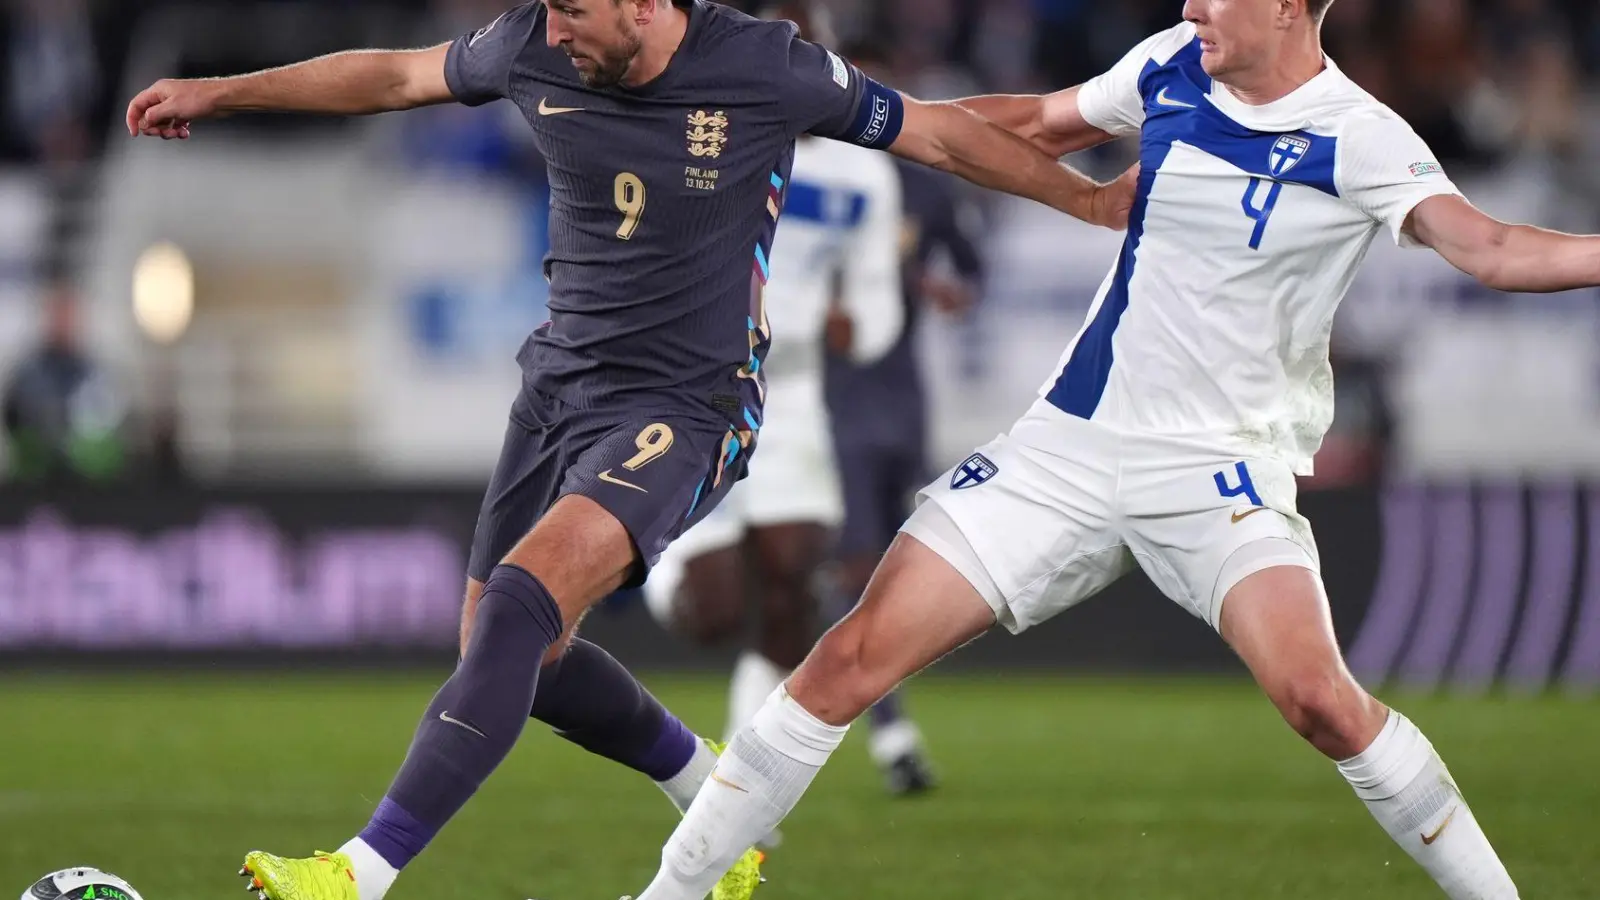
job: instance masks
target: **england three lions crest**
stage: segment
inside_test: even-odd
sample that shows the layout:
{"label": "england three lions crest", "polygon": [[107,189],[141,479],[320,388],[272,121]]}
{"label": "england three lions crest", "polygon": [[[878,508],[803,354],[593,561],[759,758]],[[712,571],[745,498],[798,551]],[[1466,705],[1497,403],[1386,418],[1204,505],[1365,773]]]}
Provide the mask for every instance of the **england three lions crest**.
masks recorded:
{"label": "england three lions crest", "polygon": [[1283,135],[1276,140],[1269,155],[1269,170],[1274,177],[1281,177],[1297,166],[1311,148],[1311,142],[1306,138],[1294,135]]}
{"label": "england three lions crest", "polygon": [[700,158],[719,158],[728,141],[727,132],[730,121],[723,111],[708,113],[703,110],[697,110],[687,116],[688,125],[687,138],[689,153]]}

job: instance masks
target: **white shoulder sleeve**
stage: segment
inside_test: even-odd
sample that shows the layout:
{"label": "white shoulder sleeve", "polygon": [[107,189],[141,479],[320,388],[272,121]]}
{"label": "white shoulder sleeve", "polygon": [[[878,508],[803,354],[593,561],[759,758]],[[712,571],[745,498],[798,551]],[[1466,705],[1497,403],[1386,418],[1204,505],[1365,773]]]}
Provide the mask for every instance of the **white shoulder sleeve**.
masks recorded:
{"label": "white shoulder sleeve", "polygon": [[879,155],[859,162],[872,174],[866,185],[867,208],[845,262],[841,303],[854,322],[854,345],[851,351],[852,360],[860,366],[875,362],[891,349],[903,331],[905,314],[902,293],[900,242],[903,228],[902,188],[895,164],[887,157]]}
{"label": "white shoulder sleeve", "polygon": [[1164,64],[1195,39],[1195,27],[1186,22],[1156,34],[1139,43],[1108,71],[1084,83],[1079,89],[1078,100],[1080,113],[1089,124],[1114,135],[1123,136],[1135,133],[1142,127],[1145,118],[1144,101],[1139,89],[1139,81],[1147,65],[1152,62]]}
{"label": "white shoulder sleeve", "polygon": [[1433,196],[1460,193],[1426,144],[1403,119],[1384,108],[1379,115],[1364,115],[1350,123],[1340,134],[1337,148],[1336,182],[1340,195],[1374,220],[1387,226],[1398,245],[1413,248],[1419,245],[1404,234],[1403,228],[1410,213],[1420,202]]}

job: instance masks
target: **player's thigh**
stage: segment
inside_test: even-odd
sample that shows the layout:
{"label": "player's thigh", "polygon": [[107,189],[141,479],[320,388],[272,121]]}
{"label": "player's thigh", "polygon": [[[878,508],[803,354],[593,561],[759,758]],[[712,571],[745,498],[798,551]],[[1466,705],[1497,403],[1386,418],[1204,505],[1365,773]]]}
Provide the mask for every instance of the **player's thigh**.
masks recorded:
{"label": "player's thigh", "polygon": [[921,492],[918,506],[902,528],[960,572],[981,594],[1003,626],[1016,633],[1047,620],[1098,593],[1133,568],[1133,562],[1114,523],[1115,457],[1089,437],[1077,458],[1065,459],[1044,453],[1005,435],[984,447]]}
{"label": "player's thigh", "polygon": [[1300,566],[1282,565],[1259,570],[1230,588],[1221,616],[1219,632],[1271,697],[1287,692],[1292,682],[1305,676],[1336,676],[1346,672],[1333,630],[1329,606],[1321,580],[1312,570]]}
{"label": "player's thigh", "polygon": [[1298,567],[1319,574],[1320,563],[1310,524],[1297,512],[1295,475],[1285,463],[1269,459],[1242,460],[1189,455],[1161,456],[1141,453],[1137,447],[1130,454],[1124,469],[1123,507],[1127,540],[1143,570],[1170,599],[1218,630],[1230,589],[1255,573],[1278,566]]}
{"label": "player's thigh", "polygon": [[787,682],[787,690],[803,707],[827,723],[841,725],[853,720],[905,679],[988,630],[995,623],[994,611],[963,574],[913,536],[902,535],[896,539],[872,579],[861,602],[845,618],[831,628]]}
{"label": "player's thigh", "polygon": [[506,555],[503,562],[524,569],[540,581],[560,607],[564,622],[575,623],[595,603],[622,587],[635,569],[637,555],[630,533],[615,515],[590,497],[570,494],[562,497]]}
{"label": "player's thigh", "polygon": [[1291,726],[1333,759],[1346,759],[1368,746],[1382,728],[1387,710],[1360,686],[1349,671],[1339,651],[1323,583],[1314,571],[1300,565],[1276,565],[1255,571],[1230,588],[1221,612],[1220,632]]}

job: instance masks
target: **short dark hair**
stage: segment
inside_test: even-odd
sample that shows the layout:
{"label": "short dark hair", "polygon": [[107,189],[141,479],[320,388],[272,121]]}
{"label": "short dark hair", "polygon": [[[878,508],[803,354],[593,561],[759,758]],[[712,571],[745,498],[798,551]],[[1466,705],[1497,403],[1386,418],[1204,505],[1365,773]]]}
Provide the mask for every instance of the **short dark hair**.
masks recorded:
{"label": "short dark hair", "polygon": [[1315,20],[1320,21],[1323,17],[1331,4],[1334,0],[1307,0],[1307,7],[1309,12]]}

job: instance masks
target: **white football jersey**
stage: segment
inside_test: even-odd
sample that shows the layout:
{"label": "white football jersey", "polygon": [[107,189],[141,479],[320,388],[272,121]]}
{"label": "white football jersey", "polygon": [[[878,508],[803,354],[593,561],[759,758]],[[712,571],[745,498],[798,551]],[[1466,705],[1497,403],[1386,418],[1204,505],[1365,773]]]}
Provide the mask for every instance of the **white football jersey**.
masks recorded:
{"label": "white football jersey", "polygon": [[1137,198],[1121,253],[1079,331],[1041,394],[1062,411],[1112,427],[1141,433],[1190,436],[1245,454],[1278,457],[1304,476],[1333,417],[1333,393],[1328,348],[1332,319],[1375,235],[1384,227],[1404,245],[1402,228],[1410,210],[1427,197],[1458,192],[1425,144],[1403,120],[1343,75],[1330,59],[1321,73],[1288,96],[1266,105],[1247,105],[1204,72],[1194,27],[1186,23],[1145,40],[1108,72],[1082,85],[1077,99],[1086,121],[1114,135],[1140,134],[1142,167]]}
{"label": "white football jersey", "polygon": [[795,159],[777,232],[764,304],[773,339],[764,369],[770,382],[800,377],[820,381],[823,369],[823,333],[829,306],[836,295],[854,322],[853,355],[858,363],[872,362],[890,350],[904,326],[899,247],[903,218],[900,177],[888,155],[834,141],[805,137],[797,142]]}

